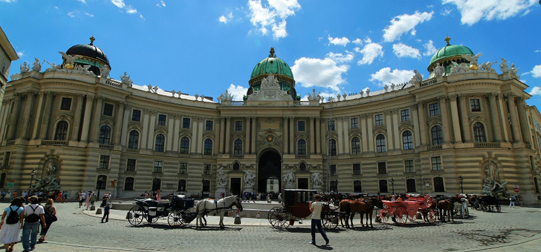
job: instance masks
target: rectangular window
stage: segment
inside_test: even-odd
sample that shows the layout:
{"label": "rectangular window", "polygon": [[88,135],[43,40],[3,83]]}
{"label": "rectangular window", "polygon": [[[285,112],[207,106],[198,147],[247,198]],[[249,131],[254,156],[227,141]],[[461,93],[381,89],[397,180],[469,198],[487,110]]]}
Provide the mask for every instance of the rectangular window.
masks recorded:
{"label": "rectangular window", "polygon": [[478,99],[471,99],[470,101],[471,107],[471,111],[474,112],[479,112],[481,111],[480,100]]}
{"label": "rectangular window", "polygon": [[165,126],[166,124],[166,115],[160,114],[158,116],[158,125]]}
{"label": "rectangular window", "polygon": [[353,175],[361,175],[361,165],[359,164],[353,164]]}
{"label": "rectangular window", "polygon": [[358,119],[359,118],[351,118],[351,129],[354,129],[359,128]]}
{"label": "rectangular window", "polygon": [[113,111],[114,105],[112,104],[106,103],[104,104],[103,115],[110,116],[114,115],[113,114]]}
{"label": "rectangular window", "polygon": [[242,131],[242,121],[235,121],[235,131]]}
{"label": "rectangular window", "polygon": [[330,171],[331,175],[337,175],[336,165],[331,165],[330,167]]}
{"label": "rectangular window", "polygon": [[328,120],[328,131],[335,131],[335,122],[334,120],[330,120],[329,122]]}
{"label": "rectangular window", "polygon": [[137,121],[138,123],[141,119],[141,110],[136,110],[135,108],[132,112],[132,121]]}
{"label": "rectangular window", "polygon": [[375,125],[378,126],[383,125],[383,114],[379,114],[375,115]]}
{"label": "rectangular window", "polygon": [[130,177],[127,177],[125,181],[125,185],[124,190],[127,191],[133,191],[134,189],[134,178]]}
{"label": "rectangular window", "polygon": [[109,169],[109,162],[110,156],[102,155],[100,156],[99,169]]}
{"label": "rectangular window", "polygon": [[406,110],[401,110],[401,121],[403,122],[410,121],[410,118],[409,109],[404,109]]}
{"label": "rectangular window", "polygon": [[207,120],[206,123],[206,130],[209,131],[213,131],[213,121],[211,120]]}
{"label": "rectangular window", "polygon": [[439,111],[439,107],[438,103],[431,103],[433,104],[429,104],[429,108],[430,116],[435,116],[440,114]]}
{"label": "rectangular window", "polygon": [[135,171],[136,165],[136,159],[128,159],[127,162],[127,169],[125,170],[130,171]]}
{"label": "rectangular window", "polygon": [[179,172],[179,174],[187,174],[187,163],[180,163]]}
{"label": "rectangular window", "polygon": [[204,175],[210,175],[211,173],[211,164],[204,164]]}
{"label": "rectangular window", "polygon": [[378,162],[378,174],[387,174],[386,169],[386,162]]}
{"label": "rectangular window", "polygon": [[405,160],[404,162],[405,168],[405,172],[407,173],[411,173],[415,172],[414,168],[414,164],[413,160]]}
{"label": "rectangular window", "polygon": [[60,110],[70,110],[71,108],[71,106],[72,98],[64,97],[62,97],[61,106]]}
{"label": "rectangular window", "polygon": [[432,166],[432,170],[436,171],[437,170],[442,170],[441,156],[436,156],[438,157],[432,157],[431,160]]}
{"label": "rectangular window", "polygon": [[355,181],[354,182],[354,192],[358,193],[362,192],[362,188],[361,181],[357,180]]}
{"label": "rectangular window", "polygon": [[298,131],[305,131],[305,121],[298,121]]}
{"label": "rectangular window", "polygon": [[4,156],[4,165],[9,165],[11,152],[6,152]]}
{"label": "rectangular window", "polygon": [[187,129],[191,128],[190,127],[190,118],[183,118],[183,123],[182,128]]}
{"label": "rectangular window", "polygon": [[337,192],[338,191],[337,184],[337,180],[335,181],[330,181],[330,190],[334,192]]}
{"label": "rectangular window", "polygon": [[163,161],[155,161],[154,164],[154,168],[153,172],[156,173],[162,173],[163,163]]}

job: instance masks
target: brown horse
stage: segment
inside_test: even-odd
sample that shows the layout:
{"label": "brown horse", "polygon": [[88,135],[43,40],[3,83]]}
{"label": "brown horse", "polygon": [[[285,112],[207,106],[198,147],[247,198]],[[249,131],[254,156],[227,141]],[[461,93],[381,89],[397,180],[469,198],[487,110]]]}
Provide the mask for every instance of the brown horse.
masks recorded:
{"label": "brown horse", "polygon": [[368,219],[370,219],[370,227],[373,227],[372,222],[372,213],[374,208],[374,204],[370,201],[354,200],[345,199],[345,200],[340,201],[339,205],[341,214],[340,213],[339,217],[342,227],[345,227],[342,220],[345,215],[346,222],[346,227],[349,228],[349,222],[351,222],[351,228],[354,228],[353,221],[354,216],[358,212],[360,215],[360,224],[365,227],[363,220],[363,216],[366,212],[367,215],[366,220],[366,227],[368,227]]}
{"label": "brown horse", "polygon": [[454,196],[449,199],[443,200],[439,200],[437,204],[437,208],[439,209],[439,218],[441,222],[446,222],[445,219],[445,215],[449,214],[448,215],[448,221],[450,221],[454,222],[454,218],[452,212],[454,207],[454,203],[456,202],[460,202],[460,198],[458,196]]}

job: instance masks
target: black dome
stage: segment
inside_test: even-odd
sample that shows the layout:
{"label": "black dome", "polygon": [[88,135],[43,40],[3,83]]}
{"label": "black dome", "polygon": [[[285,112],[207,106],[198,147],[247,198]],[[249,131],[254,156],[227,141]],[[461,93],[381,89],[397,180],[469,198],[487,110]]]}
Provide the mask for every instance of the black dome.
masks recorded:
{"label": "black dome", "polygon": [[78,55],[85,56],[99,60],[105,63],[109,66],[109,61],[107,57],[103,51],[99,48],[95,46],[92,44],[81,44],[73,46],[67,50],[66,54],[71,55]]}

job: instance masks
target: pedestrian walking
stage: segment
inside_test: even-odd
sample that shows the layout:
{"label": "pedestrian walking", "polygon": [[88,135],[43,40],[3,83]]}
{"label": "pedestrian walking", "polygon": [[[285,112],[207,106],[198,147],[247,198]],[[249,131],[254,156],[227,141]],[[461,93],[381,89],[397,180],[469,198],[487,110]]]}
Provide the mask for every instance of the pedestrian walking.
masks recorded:
{"label": "pedestrian walking", "polygon": [[101,205],[99,206],[101,207],[105,207],[107,202],[107,198],[108,194],[106,192],[103,196]]}
{"label": "pedestrian walking", "polygon": [[107,221],[108,223],[108,221],[110,210],[111,203],[109,202],[108,202],[105,207],[103,212],[103,216],[101,222],[102,223],[104,223],[104,218],[106,223]]}
{"label": "pedestrian walking", "polygon": [[0,200],[3,201],[4,201],[5,197],[6,197],[7,193],[6,191],[2,191]]}
{"label": "pedestrian walking", "polygon": [[329,240],[321,224],[321,213],[323,205],[324,204],[320,201],[322,197],[318,194],[316,194],[315,197],[315,202],[310,202],[309,206],[309,210],[312,212],[311,223],[311,235],[312,239],[310,243],[310,244],[315,245],[316,245],[315,234],[315,227],[317,226],[318,229],[322,236],[326,242],[326,246],[327,245],[329,244]]}
{"label": "pedestrian walking", "polygon": [[161,202],[161,192],[158,188],[156,195],[156,200],[157,202]]}
{"label": "pedestrian walking", "polygon": [[513,194],[510,198],[510,203],[509,207],[515,207],[515,204],[516,198]]}
{"label": "pedestrian walking", "polygon": [[97,198],[97,196],[92,190],[91,195],[92,195],[90,201],[92,208],[95,204],[95,201],[99,200]]}
{"label": "pedestrian walking", "polygon": [[85,201],[86,206],[86,210],[89,210],[91,198],[91,191],[88,191],[88,193],[85,200],[86,202]]}
{"label": "pedestrian walking", "polygon": [[20,232],[21,226],[20,222],[21,218],[21,214],[24,210],[23,206],[22,208],[23,200],[20,198],[14,198],[11,202],[10,206],[4,209],[0,224],[0,241],[4,246],[6,252],[13,250],[15,243],[20,241]]}
{"label": "pedestrian walking", "polygon": [[79,207],[80,209],[82,205],[86,198],[86,193],[83,191],[82,190],[79,194]]}
{"label": "pedestrian walking", "polygon": [[52,200],[54,199],[48,199],[44,208],[45,226],[41,229],[40,236],[38,243],[43,243],[45,240],[46,235],[51,226],[53,222],[57,221],[57,219],[56,214],[57,214],[55,206],[53,206],[54,201]]}
{"label": "pedestrian walking", "polygon": [[46,228],[46,224],[44,216],[44,210],[42,206],[38,204],[39,201],[37,196],[32,196],[28,199],[30,200],[30,205],[26,206],[23,211],[21,215],[21,227],[23,228],[22,237],[22,244],[24,251],[22,252],[28,252],[34,250],[37,239],[38,231],[40,220],[43,224],[42,228]]}

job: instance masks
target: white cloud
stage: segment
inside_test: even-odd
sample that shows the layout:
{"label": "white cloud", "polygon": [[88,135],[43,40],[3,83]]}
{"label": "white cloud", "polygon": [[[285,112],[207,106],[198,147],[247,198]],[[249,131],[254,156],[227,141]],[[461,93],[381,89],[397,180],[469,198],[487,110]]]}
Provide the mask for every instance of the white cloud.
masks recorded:
{"label": "white cloud", "polygon": [[423,54],[425,56],[430,56],[434,55],[437,51],[437,48],[433,45],[433,41],[431,40],[428,41],[428,42],[423,45],[426,50]]}
{"label": "white cloud", "polygon": [[264,35],[267,33],[269,28],[271,28],[273,32],[273,38],[276,40],[287,36],[286,25],[286,18],[292,15],[295,15],[295,10],[301,9],[301,7],[296,0],[268,0],[268,6],[263,6],[260,0],[249,0],[248,4],[250,12],[250,21],[255,28]]}
{"label": "white cloud", "polygon": [[326,57],[331,59],[337,63],[347,63],[352,61],[354,57],[354,53],[352,52],[346,51],[346,53],[344,54],[340,53],[336,53],[330,52],[326,55]]}
{"label": "white cloud", "polygon": [[86,0],[76,0],[84,4],[86,4]]}
{"label": "white cloud", "polygon": [[0,2],[10,3],[14,3],[18,1],[16,0],[0,0]]}
{"label": "white cloud", "polygon": [[248,88],[243,87],[239,85],[237,86],[236,86],[233,84],[232,83],[228,89],[227,88],[228,93],[232,94],[233,96],[233,100],[236,101],[241,101],[243,100],[243,96],[247,94]]}
{"label": "white cloud", "polygon": [[23,57],[24,55],[24,50],[17,52],[17,54],[19,57]]}
{"label": "white cloud", "polygon": [[440,15],[445,16],[447,16],[451,14],[452,10],[453,9],[445,8],[442,10],[441,9]]}
{"label": "white cloud", "polygon": [[166,7],[166,5],[164,1],[162,0],[160,0],[160,2],[156,4],[156,6],[161,8],[162,7]]}
{"label": "white cloud", "polygon": [[531,72],[533,77],[537,78],[541,78],[541,65],[536,65]]}
{"label": "white cloud", "polygon": [[529,94],[532,95],[541,95],[541,88],[539,87],[533,87],[533,88]]}
{"label": "white cloud", "polygon": [[137,10],[138,9],[133,8],[131,5],[126,7],[126,12],[129,14],[134,14],[138,13]]}
{"label": "white cloud", "polygon": [[328,36],[329,44],[345,46],[351,41],[349,39],[345,37],[339,38],[338,37],[334,38],[333,39],[330,35]]}
{"label": "white cloud", "polygon": [[360,38],[357,38],[353,41],[351,42],[358,45],[362,45],[363,43],[361,39]]}
{"label": "white cloud", "polygon": [[370,75],[371,76],[370,81],[374,82],[381,86],[388,85],[392,84],[392,83],[396,84],[400,84],[406,82],[410,80],[414,73],[414,71],[410,70],[401,70],[395,69],[391,71],[390,67],[386,67],[381,69],[375,73]]}
{"label": "white cloud", "polygon": [[537,53],[541,52],[541,50],[536,50],[533,52],[537,52]]}
{"label": "white cloud", "polygon": [[329,58],[321,59],[303,57],[296,60],[294,65],[291,69],[296,81],[301,84],[302,87],[318,87],[329,88],[336,92],[340,91],[339,85],[340,85],[346,82],[342,77],[342,74],[347,72],[350,66],[346,65],[339,65],[333,60]]}
{"label": "white cloud", "polygon": [[364,40],[366,44],[363,49],[359,50],[357,49],[359,48],[355,48],[355,50],[363,55],[363,58],[357,62],[358,65],[365,64],[372,64],[374,60],[378,57],[383,57],[384,53],[383,48],[382,46],[376,43],[373,43],[370,38],[368,38]]}
{"label": "white cloud", "polygon": [[111,0],[112,3],[119,8],[123,8],[125,5],[124,0]]}
{"label": "white cloud", "polygon": [[402,58],[402,57],[421,58],[421,56],[419,50],[417,49],[401,43],[397,43],[399,44],[393,44],[393,51],[397,57]]}
{"label": "white cloud", "polygon": [[231,19],[232,21],[233,15],[231,11],[227,16],[227,17],[223,15],[219,18],[219,22],[221,22],[225,24],[229,22]]}
{"label": "white cloud", "polygon": [[84,12],[87,16],[94,17],[94,15],[86,12]]}
{"label": "white cloud", "polygon": [[402,34],[409,32],[413,35],[416,33],[415,26],[431,19],[434,12],[433,11],[429,13],[425,12],[421,13],[417,11],[412,15],[405,14],[395,17],[391,20],[391,24],[384,29],[384,33],[383,37],[385,42],[393,42],[394,40],[399,39]]}
{"label": "white cloud", "polygon": [[535,0],[493,0],[489,1],[485,0],[443,0],[441,4],[454,4],[460,12],[462,16],[461,20],[462,24],[472,25],[478,22],[482,19],[489,21],[494,19],[499,20],[503,20],[517,15],[523,12],[526,14],[529,12],[529,8],[539,2]]}
{"label": "white cloud", "polygon": [[72,12],[69,12],[66,14],[72,18],[75,17],[73,10]]}

